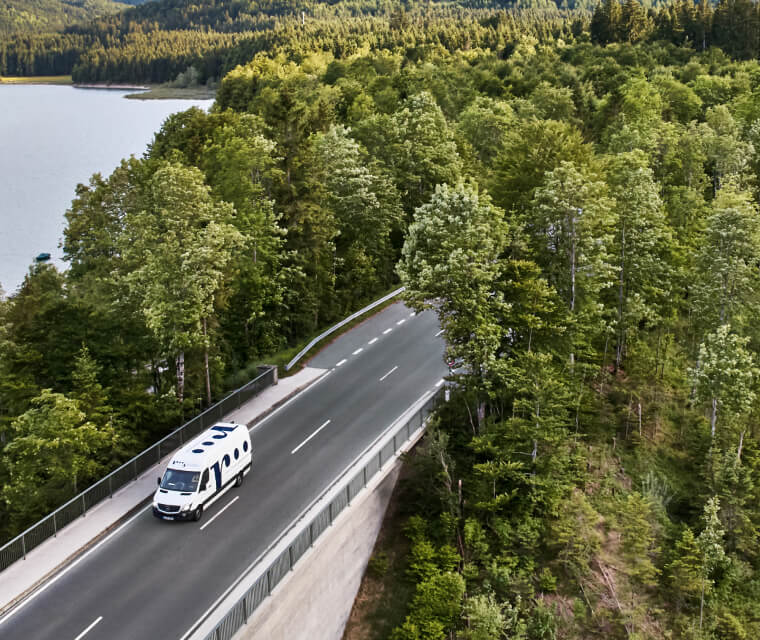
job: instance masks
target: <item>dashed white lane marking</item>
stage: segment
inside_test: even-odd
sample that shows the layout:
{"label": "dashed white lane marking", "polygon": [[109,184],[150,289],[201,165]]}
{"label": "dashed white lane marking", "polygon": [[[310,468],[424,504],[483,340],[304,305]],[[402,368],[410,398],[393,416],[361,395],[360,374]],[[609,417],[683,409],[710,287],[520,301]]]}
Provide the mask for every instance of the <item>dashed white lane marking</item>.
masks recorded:
{"label": "dashed white lane marking", "polygon": [[363,351],[363,348],[359,348],[353,352],[352,355],[357,355]]}
{"label": "dashed white lane marking", "polygon": [[444,330],[442,329],[438,331],[435,335],[435,337],[437,337],[442,334]]}
{"label": "dashed white lane marking", "polygon": [[80,640],[93,628],[103,619],[103,616],[100,616],[75,638],[75,640]]}
{"label": "dashed white lane marking", "polygon": [[337,363],[336,366],[336,367],[340,367],[341,366],[348,361],[346,360],[348,359],[343,359]]}
{"label": "dashed white lane marking", "polygon": [[368,342],[368,345],[372,345],[379,339],[376,337],[372,339]]}
{"label": "dashed white lane marking", "polygon": [[444,383],[444,379],[440,379],[435,385],[435,387],[439,387]]}
{"label": "dashed white lane marking", "polygon": [[379,381],[382,381],[390,375],[396,370],[398,369],[398,366],[394,366],[393,368],[380,378],[379,377]]}
{"label": "dashed white lane marking", "polygon": [[237,496],[234,498],[217,513],[203,525],[200,527],[200,531],[204,529],[208,526],[217,518],[228,508],[235,502],[240,498]]}
{"label": "dashed white lane marking", "polygon": [[406,318],[403,318],[396,322],[397,325],[402,325],[405,321],[406,323]]}
{"label": "dashed white lane marking", "polygon": [[294,454],[309,441],[331,422],[329,418],[317,429],[300,444],[296,448],[292,450],[291,455]]}
{"label": "dashed white lane marking", "polygon": [[409,317],[414,317],[416,314],[416,312],[411,312],[409,315]]}
{"label": "dashed white lane marking", "polygon": [[391,332],[392,330],[392,328],[389,328],[384,331],[383,330],[383,335],[385,335]]}

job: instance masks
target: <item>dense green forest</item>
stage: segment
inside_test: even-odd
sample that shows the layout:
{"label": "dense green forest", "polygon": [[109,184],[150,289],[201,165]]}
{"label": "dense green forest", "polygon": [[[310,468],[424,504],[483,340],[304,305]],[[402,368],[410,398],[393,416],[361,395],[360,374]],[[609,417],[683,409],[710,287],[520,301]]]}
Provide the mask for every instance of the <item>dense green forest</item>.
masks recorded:
{"label": "dense green forest", "polygon": [[[402,613],[371,631],[391,640],[602,638],[746,639],[760,637],[760,432],[755,428],[760,402],[760,335],[753,321],[760,301],[760,109],[757,5],[734,0],[712,7],[683,3],[650,11],[609,0],[589,15],[439,6],[353,16],[350,3],[302,24],[297,13],[255,33],[187,30],[231,42],[217,70],[240,60],[223,78],[211,114],[194,109],[168,118],[144,157],[126,160],[109,176],[97,175],[76,190],[63,241],[68,270],[35,265],[19,290],[0,304],[0,526],[6,538],[210,401],[208,396],[239,384],[259,359],[305,338],[401,281],[410,305],[438,312],[450,357],[458,363],[452,402],[443,407],[416,457],[406,502],[406,587],[410,595]],[[168,38],[175,32],[134,29],[134,39]],[[88,51],[94,35],[85,29],[75,34]]]}
{"label": "dense green forest", "polygon": [[131,5],[139,4],[140,0],[126,0],[122,1],[108,0],[3,0],[0,4],[0,34],[4,39],[15,34],[47,33],[60,31],[74,24],[88,21],[119,12]]}
{"label": "dense green forest", "polygon": [[[368,48],[402,52],[415,47],[442,46],[447,49],[484,48],[506,55],[518,33],[544,39],[567,38],[562,29],[579,35],[594,12],[590,30],[594,43],[664,41],[688,45],[700,50],[716,45],[734,57],[754,60],[760,53],[760,20],[758,4],[750,0],[722,0],[715,5],[705,0],[696,5],[689,0],[667,3],[607,0],[603,3],[538,1],[515,2],[438,2],[422,6],[367,0],[353,0],[328,4],[277,0],[246,2],[227,0],[211,3],[194,3],[187,0],[164,0],[135,7],[119,14],[68,26],[64,30],[30,29],[0,41],[0,75],[21,76],[71,74],[76,82],[168,82],[191,77],[195,83],[216,82],[236,66],[247,63],[256,53],[279,54],[298,60],[318,49],[340,58]],[[515,7],[524,9],[516,13],[504,10]]]}

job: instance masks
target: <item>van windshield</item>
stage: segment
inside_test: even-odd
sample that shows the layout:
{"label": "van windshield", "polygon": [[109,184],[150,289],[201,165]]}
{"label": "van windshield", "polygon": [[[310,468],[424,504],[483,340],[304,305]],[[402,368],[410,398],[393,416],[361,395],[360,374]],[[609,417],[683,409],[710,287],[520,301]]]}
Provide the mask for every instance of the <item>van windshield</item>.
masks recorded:
{"label": "van windshield", "polygon": [[162,479],[160,487],[169,490],[183,492],[195,492],[198,486],[201,473],[188,471],[171,469],[167,469]]}

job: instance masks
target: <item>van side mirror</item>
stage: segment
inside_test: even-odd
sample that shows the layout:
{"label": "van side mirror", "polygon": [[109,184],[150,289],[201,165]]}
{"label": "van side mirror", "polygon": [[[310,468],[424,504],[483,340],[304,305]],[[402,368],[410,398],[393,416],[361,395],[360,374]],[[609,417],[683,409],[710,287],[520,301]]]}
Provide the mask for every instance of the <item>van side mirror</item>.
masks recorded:
{"label": "van side mirror", "polygon": [[159,477],[158,476],[157,481],[158,486],[160,486],[161,482],[161,477]]}
{"label": "van side mirror", "polygon": [[200,487],[200,491],[205,491],[207,487],[207,482],[203,482]]}

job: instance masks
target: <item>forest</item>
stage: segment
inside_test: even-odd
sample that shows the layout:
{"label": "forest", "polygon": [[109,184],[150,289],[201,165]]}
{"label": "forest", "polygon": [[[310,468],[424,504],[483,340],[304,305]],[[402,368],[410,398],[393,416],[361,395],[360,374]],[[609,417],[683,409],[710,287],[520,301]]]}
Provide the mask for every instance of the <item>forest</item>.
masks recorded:
{"label": "forest", "polygon": [[667,3],[608,0],[602,3],[529,0],[522,2],[431,2],[422,7],[413,3],[397,4],[373,0],[346,0],[328,4],[311,1],[296,3],[283,0],[225,1],[198,4],[187,0],[167,0],[140,5],[119,13],[52,29],[6,27],[0,10],[0,33],[17,34],[0,40],[0,76],[71,75],[76,82],[168,83],[192,69],[198,83],[215,83],[238,65],[246,64],[256,53],[282,54],[298,60],[318,49],[340,58],[367,47],[402,52],[411,47],[440,45],[450,50],[482,47],[506,54],[518,34],[555,39],[561,30],[571,30],[575,36],[590,29],[594,43],[667,41],[704,50],[714,44],[736,58],[755,59],[760,53],[760,20],[757,3],[747,0],[722,0],[716,4],[703,0],[696,5],[689,0]]}
{"label": "forest", "polygon": [[4,0],[0,5],[0,35],[5,38],[18,34],[43,33],[58,32],[74,24],[88,21],[119,12],[131,5],[139,4],[139,1],[93,0]]}
{"label": "forest", "polygon": [[211,113],[193,109],[168,118],[143,157],[127,159],[109,176],[95,175],[74,193],[63,241],[67,270],[40,263],[0,305],[0,532],[6,539],[248,377],[260,361],[304,339],[401,282],[409,306],[436,310],[453,361],[452,394],[410,462],[398,588],[408,595],[401,608],[371,630],[377,640],[650,638],[733,639],[760,638],[760,430],[760,334],[753,321],[760,305],[760,80],[754,3],[676,4],[650,11],[608,0],[587,16],[549,12],[432,7],[353,17],[347,4],[322,22],[298,19],[234,44],[242,62],[223,75]]}

